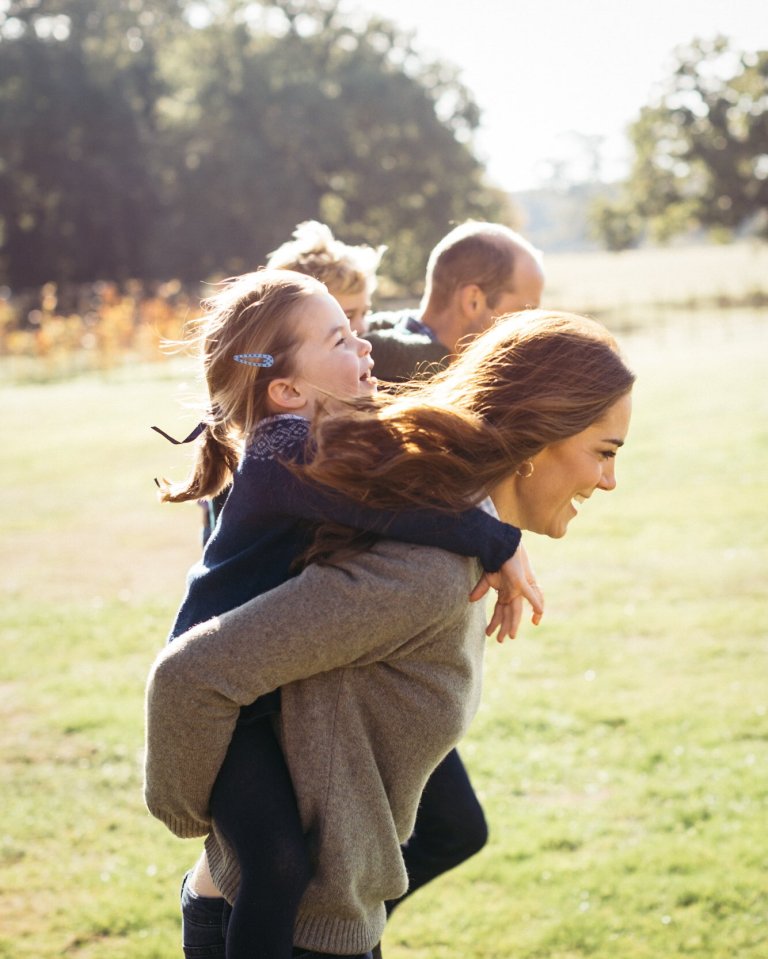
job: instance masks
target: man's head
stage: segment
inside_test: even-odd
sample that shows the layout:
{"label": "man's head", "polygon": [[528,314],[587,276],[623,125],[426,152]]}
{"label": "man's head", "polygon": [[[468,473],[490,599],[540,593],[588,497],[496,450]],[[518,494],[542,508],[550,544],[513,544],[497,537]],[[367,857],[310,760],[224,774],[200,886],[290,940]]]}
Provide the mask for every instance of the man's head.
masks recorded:
{"label": "man's head", "polygon": [[422,302],[422,319],[439,333],[441,325],[455,339],[483,332],[497,316],[539,306],[544,283],[540,252],[521,236],[505,226],[492,223],[469,221],[452,230],[433,249],[427,265],[425,293]]}

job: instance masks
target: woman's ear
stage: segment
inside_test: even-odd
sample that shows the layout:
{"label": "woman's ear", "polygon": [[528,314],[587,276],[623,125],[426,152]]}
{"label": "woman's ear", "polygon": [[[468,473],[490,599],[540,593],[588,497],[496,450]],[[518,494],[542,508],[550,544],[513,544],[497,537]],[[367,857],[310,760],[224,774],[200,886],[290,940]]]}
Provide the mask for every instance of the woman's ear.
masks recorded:
{"label": "woman's ear", "polygon": [[302,408],[307,404],[307,399],[304,395],[296,386],[292,380],[283,378],[271,380],[267,388],[267,394],[271,404],[277,411],[284,410],[297,410]]}

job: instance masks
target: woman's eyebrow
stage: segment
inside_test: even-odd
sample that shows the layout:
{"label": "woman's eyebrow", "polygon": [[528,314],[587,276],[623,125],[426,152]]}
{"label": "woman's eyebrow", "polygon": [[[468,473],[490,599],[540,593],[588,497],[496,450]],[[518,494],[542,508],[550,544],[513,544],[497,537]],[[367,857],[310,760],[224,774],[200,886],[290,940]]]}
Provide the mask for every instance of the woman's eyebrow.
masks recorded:
{"label": "woman's eyebrow", "polygon": [[603,442],[615,445],[618,449],[624,445],[624,440],[610,438],[606,438],[601,441]]}

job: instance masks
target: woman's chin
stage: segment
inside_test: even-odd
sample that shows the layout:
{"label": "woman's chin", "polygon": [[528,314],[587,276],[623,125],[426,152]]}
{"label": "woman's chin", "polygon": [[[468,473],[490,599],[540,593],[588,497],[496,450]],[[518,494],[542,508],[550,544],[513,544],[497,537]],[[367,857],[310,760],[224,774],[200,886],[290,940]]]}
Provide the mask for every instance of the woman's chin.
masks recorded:
{"label": "woman's chin", "polygon": [[553,524],[547,529],[546,534],[549,538],[558,539],[563,538],[567,533],[570,522],[573,517],[568,517],[568,518],[560,520]]}

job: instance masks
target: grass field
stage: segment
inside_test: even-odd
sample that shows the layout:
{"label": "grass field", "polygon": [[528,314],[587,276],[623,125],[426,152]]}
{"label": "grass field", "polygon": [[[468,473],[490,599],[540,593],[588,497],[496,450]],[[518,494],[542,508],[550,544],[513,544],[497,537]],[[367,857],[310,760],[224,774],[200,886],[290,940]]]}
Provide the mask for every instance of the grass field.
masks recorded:
{"label": "grass field", "polygon": [[605,315],[613,322],[625,326],[645,325],[649,319],[663,317],[671,309],[706,309],[740,306],[764,307],[768,302],[768,244],[754,241],[741,241],[724,245],[652,247],[620,252],[560,253],[545,256],[547,306]]}
{"label": "grass field", "polygon": [[[493,839],[483,854],[421,892],[395,914],[384,941],[386,959],[763,959],[768,953],[768,647],[765,594],[768,580],[768,395],[765,388],[768,326],[755,314],[678,317],[624,341],[639,376],[634,422],[618,463],[619,489],[590,499],[564,541],[527,540],[549,603],[543,624],[502,647],[489,644],[484,704],[462,751],[486,807]],[[199,546],[196,507],[160,507],[154,499],[153,475],[181,472],[184,455],[147,429],[156,422],[179,436],[195,417],[179,410],[181,370],[172,365],[159,370],[123,370],[108,376],[0,390],[4,427],[0,546],[2,641],[0,652],[0,957],[18,959],[170,959],[180,955],[176,890],[199,845],[175,839],[144,811],[141,799],[142,700],[144,679],[179,599],[183,577]]]}

